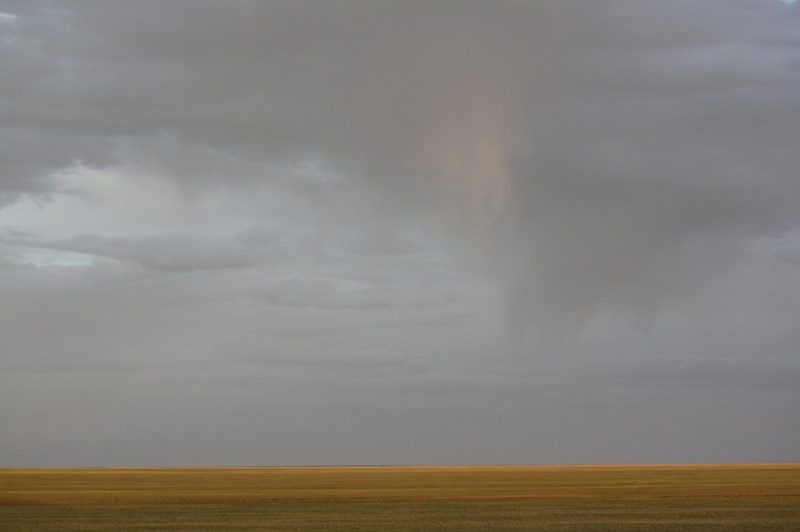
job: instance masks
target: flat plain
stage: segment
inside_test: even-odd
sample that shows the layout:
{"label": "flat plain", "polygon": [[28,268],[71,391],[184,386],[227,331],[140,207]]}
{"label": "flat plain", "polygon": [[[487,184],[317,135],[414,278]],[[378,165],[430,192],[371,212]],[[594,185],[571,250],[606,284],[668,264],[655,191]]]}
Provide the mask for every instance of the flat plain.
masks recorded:
{"label": "flat plain", "polygon": [[0,530],[253,530],[353,531],[370,530],[687,530],[800,530],[800,463],[772,463],[768,464],[505,466],[244,467],[191,468],[0,468]]}

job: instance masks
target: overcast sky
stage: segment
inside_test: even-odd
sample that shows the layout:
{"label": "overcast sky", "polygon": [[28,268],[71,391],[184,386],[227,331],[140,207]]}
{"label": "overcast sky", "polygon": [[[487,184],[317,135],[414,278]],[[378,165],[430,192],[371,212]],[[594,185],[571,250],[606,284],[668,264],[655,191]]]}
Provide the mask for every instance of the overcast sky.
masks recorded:
{"label": "overcast sky", "polygon": [[0,0],[0,466],[660,462],[800,460],[800,5],[780,0],[516,0],[66,1]]}

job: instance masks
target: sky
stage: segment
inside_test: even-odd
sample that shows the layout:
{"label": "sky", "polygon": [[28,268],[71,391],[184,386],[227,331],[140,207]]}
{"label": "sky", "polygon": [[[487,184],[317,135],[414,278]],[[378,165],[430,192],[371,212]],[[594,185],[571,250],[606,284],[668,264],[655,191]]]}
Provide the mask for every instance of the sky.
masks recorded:
{"label": "sky", "polygon": [[0,0],[0,466],[722,462],[800,461],[800,5],[780,0],[500,0],[87,1]]}

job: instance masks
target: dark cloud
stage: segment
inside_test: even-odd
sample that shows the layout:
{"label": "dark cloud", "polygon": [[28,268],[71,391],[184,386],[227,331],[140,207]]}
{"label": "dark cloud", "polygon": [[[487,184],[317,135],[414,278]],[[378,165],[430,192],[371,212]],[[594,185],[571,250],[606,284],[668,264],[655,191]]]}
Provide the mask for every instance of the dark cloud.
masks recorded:
{"label": "dark cloud", "polygon": [[[591,419],[588,405],[601,405],[603,419],[670,458],[651,413],[686,421],[684,436],[698,429],[697,452],[681,443],[679,456],[714,459],[712,421],[724,396],[723,416],[740,409],[745,418],[730,425],[731,456],[748,456],[748,445],[774,458],[796,448],[798,434],[785,428],[798,403],[783,376],[796,374],[798,287],[800,84],[800,8],[775,0],[553,2],[549,1],[297,1],[51,2],[35,1],[0,3],[0,254],[3,363],[32,383],[44,378],[50,392],[34,399],[17,385],[12,427],[22,427],[11,462],[25,462],[26,417],[67,396],[79,404],[112,397],[133,401],[147,385],[203,432],[204,425],[182,401],[226,405],[252,421],[267,402],[280,425],[302,435],[293,415],[355,423],[335,408],[421,420],[421,433],[448,445],[466,440],[441,426],[443,418],[497,431],[518,442],[534,436],[513,426],[520,422],[616,448],[611,435]],[[331,429],[331,461],[352,457],[348,434]],[[784,436],[768,449],[747,435],[748,422]],[[310,444],[305,455],[288,444],[275,460],[313,460],[321,450]],[[646,388],[680,389],[688,399],[668,406]],[[543,443],[553,460],[571,460],[556,437]],[[148,398],[145,417],[159,428],[168,418]],[[111,390],[80,372],[100,371],[119,386]],[[522,444],[513,443],[504,456],[523,462]],[[475,447],[464,443],[463,461],[487,442],[475,435]],[[110,405],[96,411],[97,420],[126,409]],[[630,446],[632,459],[650,456],[643,447]],[[617,455],[583,449],[594,461]],[[769,420],[758,418],[756,406],[771,408]],[[442,400],[452,391],[464,409]],[[431,458],[419,444],[414,462]],[[85,456],[74,445],[63,457]]]}
{"label": "dark cloud", "polygon": [[300,308],[312,307],[331,310],[340,309],[375,309],[405,307],[420,308],[446,305],[458,299],[459,293],[451,289],[443,289],[428,285],[416,283],[379,283],[360,282],[344,279],[302,279],[294,278],[258,289],[257,297],[270,305]]}
{"label": "dark cloud", "polygon": [[115,237],[92,234],[83,234],[68,239],[58,240],[43,240],[32,238],[0,237],[0,241],[10,244],[65,251],[100,257],[104,257],[133,262],[149,269],[168,272],[183,272],[244,267],[257,263],[257,258],[253,252],[240,243],[228,239],[205,237],[193,235],[167,235],[151,237]]}
{"label": "dark cloud", "polygon": [[43,166],[38,153],[63,154],[60,164],[148,165],[192,188],[213,183],[256,183],[275,175],[265,166],[320,158],[323,172],[334,171],[358,178],[382,191],[384,201],[403,201],[401,212],[440,205],[421,198],[441,192],[454,212],[469,211],[479,225],[496,222],[510,209],[520,230],[513,247],[540,250],[512,290],[518,295],[569,286],[583,294],[572,302],[560,290],[559,305],[538,305],[548,292],[511,305],[516,320],[531,321],[521,308],[534,305],[533,317],[559,307],[549,320],[568,323],[609,304],[605,295],[637,278],[652,286],[668,282],[651,268],[675,247],[716,227],[748,224],[747,233],[778,225],[796,226],[797,183],[794,171],[800,164],[791,144],[797,136],[798,98],[796,10],[780,5],[717,3],[705,6],[619,1],[610,6],[509,3],[491,7],[474,2],[429,5],[396,2],[278,3],[267,6],[244,1],[228,7],[198,1],[188,13],[182,4],[131,6],[77,3],[59,10],[28,8],[6,27],[13,37],[5,58],[11,70],[5,124],[24,138],[57,143],[56,149],[14,150],[10,160],[24,159],[6,172],[8,198],[24,192],[47,192],[60,159]]}
{"label": "dark cloud", "polygon": [[703,385],[712,386],[759,388],[769,388],[793,390],[798,377],[798,368],[792,364],[770,362],[764,363],[745,359],[741,360],[731,360],[694,356],[690,356],[682,359],[666,358],[652,358],[635,361],[618,374],[622,381],[630,382],[636,379],[659,382],[669,382],[680,385],[689,386]]}

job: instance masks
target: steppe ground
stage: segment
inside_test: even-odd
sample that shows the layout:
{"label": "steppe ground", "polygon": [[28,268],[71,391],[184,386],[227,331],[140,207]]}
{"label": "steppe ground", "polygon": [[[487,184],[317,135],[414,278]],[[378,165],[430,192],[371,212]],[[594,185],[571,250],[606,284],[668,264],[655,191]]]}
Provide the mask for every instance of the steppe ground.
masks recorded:
{"label": "steppe ground", "polygon": [[296,530],[300,531],[359,530],[687,530],[800,530],[800,463],[764,464],[548,466],[435,466],[143,468],[0,468],[0,530]]}

